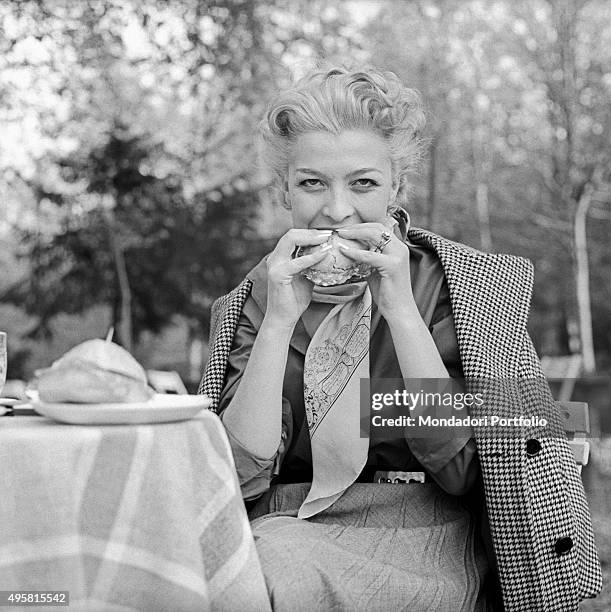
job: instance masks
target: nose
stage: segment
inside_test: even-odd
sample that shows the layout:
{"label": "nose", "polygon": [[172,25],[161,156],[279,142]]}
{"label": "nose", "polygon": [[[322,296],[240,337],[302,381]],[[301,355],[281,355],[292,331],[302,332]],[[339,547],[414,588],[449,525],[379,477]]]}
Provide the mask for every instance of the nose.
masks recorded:
{"label": "nose", "polygon": [[354,213],[354,209],[350,202],[350,196],[341,187],[330,191],[322,211],[325,216],[335,223],[339,224],[351,217]]}

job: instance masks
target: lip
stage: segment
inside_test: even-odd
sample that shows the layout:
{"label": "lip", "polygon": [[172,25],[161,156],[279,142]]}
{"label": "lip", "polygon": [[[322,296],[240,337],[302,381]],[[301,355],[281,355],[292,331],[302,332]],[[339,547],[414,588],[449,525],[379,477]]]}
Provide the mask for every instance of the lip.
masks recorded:
{"label": "lip", "polygon": [[343,225],[341,226],[335,226],[337,227],[330,226],[318,227],[312,228],[310,229],[321,230],[328,230],[335,231],[340,229],[344,229],[350,226]]}

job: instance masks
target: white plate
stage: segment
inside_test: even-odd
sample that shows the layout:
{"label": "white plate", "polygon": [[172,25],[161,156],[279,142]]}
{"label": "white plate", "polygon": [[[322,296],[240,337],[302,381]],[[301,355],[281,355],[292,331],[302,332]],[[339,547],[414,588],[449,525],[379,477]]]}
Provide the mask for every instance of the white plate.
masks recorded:
{"label": "white plate", "polygon": [[188,395],[156,394],[151,400],[132,403],[81,404],[69,403],[49,403],[38,400],[32,401],[32,407],[40,414],[65,423],[85,425],[158,423],[187,420],[211,405],[212,400],[204,395]]}

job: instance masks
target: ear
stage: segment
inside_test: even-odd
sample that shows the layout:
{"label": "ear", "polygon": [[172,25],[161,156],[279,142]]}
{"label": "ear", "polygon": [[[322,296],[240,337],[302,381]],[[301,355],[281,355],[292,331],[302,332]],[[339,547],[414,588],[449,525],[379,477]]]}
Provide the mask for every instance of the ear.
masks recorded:
{"label": "ear", "polygon": [[279,188],[281,205],[287,210],[291,210],[292,206],[291,206],[289,190],[288,186],[288,182],[285,178],[282,182]]}
{"label": "ear", "polygon": [[387,208],[389,210],[397,207],[396,202],[397,196],[400,186],[400,181],[398,177],[395,177],[392,183],[391,192]]}

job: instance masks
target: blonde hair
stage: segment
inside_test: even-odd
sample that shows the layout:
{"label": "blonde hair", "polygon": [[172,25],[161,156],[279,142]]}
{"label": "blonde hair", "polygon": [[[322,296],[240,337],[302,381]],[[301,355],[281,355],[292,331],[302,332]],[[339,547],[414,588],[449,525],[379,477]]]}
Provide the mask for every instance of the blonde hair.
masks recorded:
{"label": "blonde hair", "polygon": [[409,192],[408,173],[416,170],[422,157],[424,146],[422,134],[426,120],[419,91],[404,86],[393,72],[382,72],[372,68],[356,71],[336,67],[328,70],[313,72],[296,82],[294,86],[280,93],[272,102],[259,126],[259,132],[263,142],[264,161],[274,175],[275,185],[282,192],[287,177],[290,148],[300,134],[315,131],[324,131],[334,134],[347,130],[368,129],[382,136],[388,143],[393,175],[399,186],[394,208],[406,203]]}

